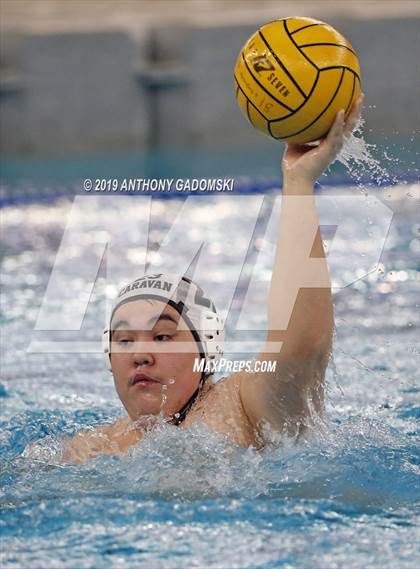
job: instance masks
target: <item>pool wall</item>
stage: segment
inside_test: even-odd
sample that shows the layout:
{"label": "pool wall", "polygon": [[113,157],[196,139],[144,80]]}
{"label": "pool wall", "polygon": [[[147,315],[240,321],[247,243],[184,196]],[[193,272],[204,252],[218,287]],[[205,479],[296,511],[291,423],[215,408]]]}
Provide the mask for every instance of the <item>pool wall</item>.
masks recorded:
{"label": "pool wall", "polygon": [[[149,25],[141,24],[136,35],[120,27],[94,30],[36,31],[7,28],[2,31],[2,49],[0,99],[1,123],[0,151],[7,156],[75,156],[87,153],[125,151],[170,146],[204,148],[220,144],[240,144],[269,148],[276,143],[251,128],[241,114],[234,98],[232,71],[237,54],[249,35],[268,18],[264,16],[260,21],[241,24],[172,23],[155,21]],[[363,87],[367,95],[365,115],[368,127],[378,136],[398,135],[407,136],[419,127],[418,87],[419,67],[419,31],[417,18],[407,15],[380,18],[378,10],[378,19],[371,19],[327,14],[323,17],[347,36],[360,55]],[[288,15],[280,9],[279,17]]]}

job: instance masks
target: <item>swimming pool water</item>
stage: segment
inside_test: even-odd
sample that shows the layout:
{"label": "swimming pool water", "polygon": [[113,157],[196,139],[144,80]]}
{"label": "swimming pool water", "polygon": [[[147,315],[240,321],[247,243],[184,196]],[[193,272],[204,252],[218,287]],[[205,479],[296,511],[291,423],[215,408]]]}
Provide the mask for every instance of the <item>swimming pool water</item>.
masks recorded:
{"label": "swimming pool water", "polygon": [[[99,457],[83,465],[61,465],[59,458],[61,437],[87,427],[109,422],[124,413],[113,389],[111,378],[98,354],[28,353],[33,329],[72,203],[66,199],[47,205],[10,206],[3,210],[1,331],[2,335],[1,432],[2,455],[1,526],[2,567],[13,568],[94,568],[121,567],[153,569],[187,567],[223,569],[248,568],[318,568],[323,569],[372,567],[410,569],[418,566],[418,534],[419,464],[417,448],[418,392],[418,285],[415,262],[418,257],[418,227],[412,188],[402,186],[381,190],[394,215],[380,261],[380,269],[340,291],[334,298],[336,322],[334,357],[327,374],[328,391],[326,419],[316,434],[296,445],[286,442],[283,446],[261,452],[239,448],[199,424],[183,431],[165,424],[122,457]],[[103,323],[104,286],[95,292],[83,326],[83,338],[96,339]],[[97,232],[103,221],[118,215],[139,215],[142,198],[132,198],[129,209],[122,197],[121,210],[109,209],[104,202],[97,202]],[[234,236],[242,215],[233,207],[219,208],[214,228],[215,242],[227,223]],[[177,204],[159,201],[154,238],[158,242]],[[208,270],[215,276],[232,261],[231,251],[216,247]],[[120,267],[135,271],[139,252],[134,241],[119,256]],[[359,255],[371,245],[362,239],[346,243],[346,258]],[[97,235],[94,230],[81,237],[72,255],[89,250]],[[69,272],[68,287],[76,293],[84,287],[80,274]],[[201,197],[197,208],[215,207],[214,197]],[[27,454],[23,452],[28,442],[41,439],[41,444]],[[189,238],[199,240],[201,236],[190,231]],[[90,263],[88,255],[79,262]]]}

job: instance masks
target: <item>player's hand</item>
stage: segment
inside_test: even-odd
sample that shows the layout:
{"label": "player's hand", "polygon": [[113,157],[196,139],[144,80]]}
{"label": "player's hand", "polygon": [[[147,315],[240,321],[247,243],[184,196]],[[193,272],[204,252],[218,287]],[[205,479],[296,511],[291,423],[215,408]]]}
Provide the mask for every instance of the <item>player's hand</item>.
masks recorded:
{"label": "player's hand", "polygon": [[339,111],[331,128],[326,137],[321,140],[317,145],[311,144],[300,145],[298,144],[286,144],[282,162],[282,166],[284,182],[304,183],[308,183],[314,184],[324,171],[335,159],[339,153],[344,143],[345,138],[349,136],[356,126],[360,118],[364,95],[362,94],[354,104],[346,120],[344,120],[344,110]]}

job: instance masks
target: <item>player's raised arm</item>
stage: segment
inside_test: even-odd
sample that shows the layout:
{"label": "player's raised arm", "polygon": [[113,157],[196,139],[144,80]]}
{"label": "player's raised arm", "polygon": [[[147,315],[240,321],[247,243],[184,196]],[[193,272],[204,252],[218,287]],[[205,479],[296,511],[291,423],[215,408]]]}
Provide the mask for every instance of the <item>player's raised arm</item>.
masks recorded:
{"label": "player's raised arm", "polygon": [[[248,418],[262,437],[265,423],[294,437],[309,423],[313,411],[319,413],[323,406],[323,381],[331,349],[333,329],[333,312],[329,274],[320,233],[313,188],[317,179],[335,158],[342,147],[344,136],[353,129],[360,115],[361,98],[344,122],[344,111],[339,113],[327,137],[317,146],[287,145],[283,158],[283,192],[278,230],[275,261],[267,305],[269,329],[266,346],[257,359],[276,360],[276,371],[268,373],[242,374],[240,385],[241,400]],[[281,349],[273,353],[269,347],[274,342],[283,342]]]}

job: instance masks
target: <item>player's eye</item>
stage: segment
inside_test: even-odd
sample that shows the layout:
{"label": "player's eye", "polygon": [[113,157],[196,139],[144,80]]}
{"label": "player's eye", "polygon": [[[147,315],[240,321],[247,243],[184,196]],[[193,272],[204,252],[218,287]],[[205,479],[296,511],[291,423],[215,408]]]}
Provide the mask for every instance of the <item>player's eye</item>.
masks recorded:
{"label": "player's eye", "polygon": [[121,338],[117,340],[117,344],[123,346],[125,346],[132,342],[132,339],[128,338]]}
{"label": "player's eye", "polygon": [[172,336],[167,334],[159,334],[155,335],[154,339],[159,342],[163,342],[171,340]]}

